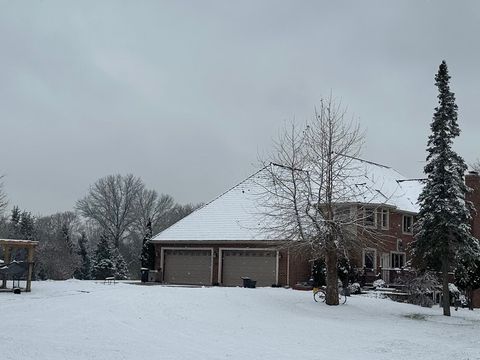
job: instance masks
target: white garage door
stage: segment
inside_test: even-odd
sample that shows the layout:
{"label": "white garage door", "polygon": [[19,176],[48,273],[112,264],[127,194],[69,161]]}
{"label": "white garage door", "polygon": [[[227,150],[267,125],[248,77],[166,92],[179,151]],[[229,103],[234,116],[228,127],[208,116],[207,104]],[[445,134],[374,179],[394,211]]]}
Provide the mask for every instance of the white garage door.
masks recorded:
{"label": "white garage door", "polygon": [[164,282],[171,284],[211,285],[212,261],[211,250],[203,250],[175,249],[173,250],[164,250],[164,261],[163,266],[164,278]]}
{"label": "white garage door", "polygon": [[244,277],[248,277],[257,282],[257,286],[270,286],[276,283],[276,270],[277,256],[276,251],[262,250],[222,250],[222,284],[228,286],[242,286],[243,282],[241,278]]}

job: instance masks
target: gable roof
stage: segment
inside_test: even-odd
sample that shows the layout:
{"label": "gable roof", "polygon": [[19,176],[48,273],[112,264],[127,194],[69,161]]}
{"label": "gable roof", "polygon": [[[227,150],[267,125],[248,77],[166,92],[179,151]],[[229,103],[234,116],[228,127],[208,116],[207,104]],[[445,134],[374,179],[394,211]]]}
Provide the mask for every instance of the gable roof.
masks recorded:
{"label": "gable roof", "polygon": [[[265,168],[256,172],[216,198],[155,236],[151,241],[225,241],[274,240],[262,228],[263,217],[259,199],[263,189],[260,182],[266,172]],[[351,180],[352,187],[362,187],[361,191],[352,192],[351,202],[378,204],[384,204],[402,211],[414,213],[418,212],[417,200],[422,188],[421,181],[408,179],[390,167],[359,159],[356,159],[358,172]]]}

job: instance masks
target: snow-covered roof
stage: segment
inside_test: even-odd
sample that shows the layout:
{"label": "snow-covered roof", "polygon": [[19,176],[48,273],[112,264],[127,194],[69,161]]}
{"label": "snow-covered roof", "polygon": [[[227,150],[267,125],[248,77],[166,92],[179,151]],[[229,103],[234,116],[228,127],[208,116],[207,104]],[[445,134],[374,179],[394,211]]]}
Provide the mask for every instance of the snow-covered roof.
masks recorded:
{"label": "snow-covered roof", "polygon": [[[249,177],[200,208],[155,236],[151,241],[238,241],[261,240],[274,240],[264,230],[260,194],[265,191],[260,184],[265,177],[266,170],[262,169]],[[414,213],[418,212],[418,206],[416,202],[422,188],[421,181],[408,179],[390,167],[358,159],[354,159],[359,163],[356,167],[356,175],[350,179],[352,189],[356,188],[357,192],[353,191],[349,202],[377,204],[384,204],[402,211]]]}

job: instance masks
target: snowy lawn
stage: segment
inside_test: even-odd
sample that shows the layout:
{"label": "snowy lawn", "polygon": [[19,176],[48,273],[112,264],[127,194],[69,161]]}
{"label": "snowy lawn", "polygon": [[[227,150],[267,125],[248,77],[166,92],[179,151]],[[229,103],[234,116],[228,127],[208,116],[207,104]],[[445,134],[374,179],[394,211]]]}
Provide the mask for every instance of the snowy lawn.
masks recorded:
{"label": "snowy lawn", "polygon": [[346,305],[331,307],[314,302],[310,292],[268,288],[249,289],[235,288],[189,288],[119,284],[113,285],[73,280],[61,282],[33,282],[31,294],[0,293],[0,359],[63,359],[250,359],[328,359],[397,359],[480,359],[480,311],[459,310],[450,318],[442,317],[440,308],[427,309],[380,299],[356,296],[350,298]]}

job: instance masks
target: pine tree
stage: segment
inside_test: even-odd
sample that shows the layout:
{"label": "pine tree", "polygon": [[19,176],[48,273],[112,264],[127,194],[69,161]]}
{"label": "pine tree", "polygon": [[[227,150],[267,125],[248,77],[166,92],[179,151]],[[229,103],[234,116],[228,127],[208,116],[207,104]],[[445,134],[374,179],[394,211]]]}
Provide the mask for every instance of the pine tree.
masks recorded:
{"label": "pine tree", "polygon": [[112,252],[113,254],[113,260],[115,267],[115,278],[121,280],[127,279],[128,277],[128,267],[126,262],[120,252],[117,248],[114,248]]}
{"label": "pine tree", "polygon": [[95,279],[100,280],[104,279],[108,277],[115,276],[116,271],[116,267],[113,258],[113,254],[109,240],[107,235],[103,234],[100,239],[95,252],[95,257],[92,266],[92,274]]}
{"label": "pine tree", "polygon": [[418,267],[426,269],[431,268],[442,271],[443,280],[442,284],[443,292],[443,312],[445,316],[450,316],[450,304],[448,284],[448,272],[456,267],[459,262],[472,259],[479,254],[479,243],[471,234],[470,223],[472,204],[466,201],[467,188],[464,181],[464,174],[467,169],[465,162],[452,148],[453,139],[459,135],[460,131],[457,121],[457,109],[454,93],[450,91],[448,69],[444,60],[435,78],[439,93],[438,97],[439,103],[435,110],[431,127],[432,133],[429,137],[427,145],[427,163],[424,170],[427,177],[424,188],[419,197],[420,210],[418,216],[415,239],[413,246],[415,259]]}
{"label": "pine tree", "polygon": [[24,211],[23,211],[20,218],[19,225],[19,232],[22,239],[29,240],[33,240],[34,234],[34,218],[31,214],[30,212]]}
{"label": "pine tree", "polygon": [[152,228],[152,223],[150,218],[147,223],[145,235],[143,241],[143,245],[140,259],[142,268],[147,268],[152,270],[154,269],[155,253],[154,245],[148,241],[152,238],[153,233]]}
{"label": "pine tree", "polygon": [[91,261],[90,256],[88,250],[88,240],[84,231],[83,233],[82,231],[81,236],[78,240],[78,254],[81,258],[81,264],[75,273],[75,277],[82,280],[87,280],[91,278]]}
{"label": "pine tree", "polygon": [[19,207],[15,205],[11,211],[11,213],[9,227],[10,227],[9,232],[9,237],[14,239],[19,237],[19,225],[21,217],[21,213]]}
{"label": "pine tree", "polygon": [[100,238],[95,254],[95,257],[92,266],[92,274],[94,278],[98,280],[113,276],[117,279],[128,279],[128,271],[127,264],[117,248],[113,247],[107,235],[103,234]]}

